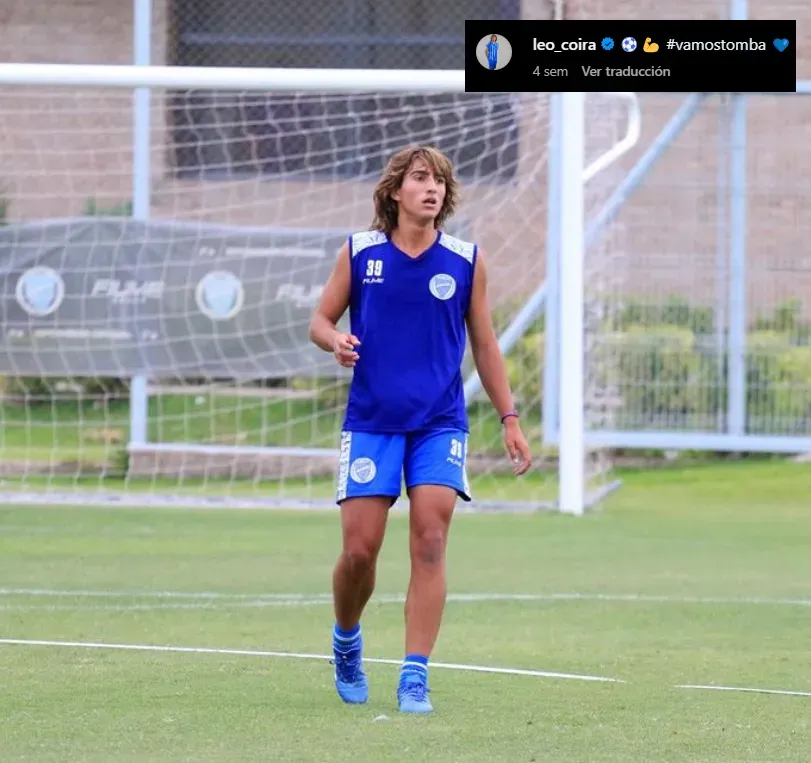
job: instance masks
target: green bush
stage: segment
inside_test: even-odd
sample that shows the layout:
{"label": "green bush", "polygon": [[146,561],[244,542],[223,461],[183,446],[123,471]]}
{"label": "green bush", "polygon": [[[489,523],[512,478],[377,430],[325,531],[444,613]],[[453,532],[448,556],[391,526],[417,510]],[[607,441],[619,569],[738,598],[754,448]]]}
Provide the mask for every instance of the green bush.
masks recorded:
{"label": "green bush", "polygon": [[754,323],[754,332],[758,334],[765,332],[784,334],[783,339],[800,344],[808,344],[811,340],[811,323],[802,320],[802,302],[797,299],[790,299],[779,304],[770,316],[758,316]]}
{"label": "green bush", "polygon": [[[791,344],[791,334],[774,331],[760,331],[749,335],[747,346],[747,407],[750,429],[757,431],[785,431],[789,422],[789,428],[806,430],[811,419],[811,346]],[[777,426],[768,426],[775,421],[779,422]]]}
{"label": "green bush", "polygon": [[645,327],[672,326],[686,328],[698,335],[711,334],[714,330],[715,322],[714,308],[702,305],[694,306],[684,299],[677,297],[670,297],[663,303],[647,303],[632,298],[624,300],[621,309],[616,312],[611,323],[615,331],[625,331],[633,327]]}
{"label": "green bush", "polygon": [[[608,333],[589,345],[589,386],[607,390],[619,407],[615,426],[690,426],[714,420],[718,413],[726,410],[728,357],[719,358],[714,343],[706,342],[707,313],[694,309],[686,311],[673,302],[667,309],[661,306],[656,314],[668,322],[653,324],[646,323],[655,313],[632,307],[619,322],[627,322],[632,317],[642,323],[628,323],[619,331]],[[803,326],[795,309],[779,306],[772,317],[761,319],[760,324],[779,326],[781,330],[752,332],[747,339],[747,409],[750,431],[811,431],[811,346],[797,344]],[[509,379],[515,395],[523,406],[541,404],[543,395],[544,335],[538,330],[524,336],[507,355],[506,362]]]}
{"label": "green bush", "polygon": [[[596,368],[604,367],[609,375],[612,368],[617,370],[615,383],[624,412],[633,417],[634,421],[653,421],[665,415],[687,416],[706,413],[706,362],[696,347],[695,336],[690,329],[671,325],[631,326],[624,333],[618,334],[601,346],[601,351],[611,354],[613,358],[597,359]],[[612,383],[610,379],[600,380],[602,386]]]}

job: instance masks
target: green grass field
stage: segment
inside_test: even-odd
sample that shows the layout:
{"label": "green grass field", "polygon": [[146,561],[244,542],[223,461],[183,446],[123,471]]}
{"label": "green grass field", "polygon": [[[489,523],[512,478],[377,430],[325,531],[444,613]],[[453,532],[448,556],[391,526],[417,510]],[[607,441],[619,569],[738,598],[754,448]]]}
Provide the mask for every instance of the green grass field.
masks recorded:
{"label": "green grass field", "polygon": [[[450,536],[450,600],[434,661],[618,678],[618,683],[433,668],[431,680],[436,714],[425,719],[399,716],[394,701],[396,666],[370,663],[371,699],[364,707],[344,707],[333,693],[331,667],[325,660],[265,655],[94,649],[78,646],[0,644],[0,760],[73,763],[300,761],[314,762],[464,761],[630,763],[805,761],[811,742],[811,697],[677,688],[689,684],[811,692],[811,466],[771,462],[623,474],[625,485],[600,512],[580,519],[557,515],[459,515]],[[7,508],[0,512],[0,637],[5,639],[186,647],[326,654],[330,644],[329,580],[340,537],[337,513]],[[364,619],[368,657],[402,658],[402,594],[407,577],[406,520],[393,514],[381,562],[377,595]]]}

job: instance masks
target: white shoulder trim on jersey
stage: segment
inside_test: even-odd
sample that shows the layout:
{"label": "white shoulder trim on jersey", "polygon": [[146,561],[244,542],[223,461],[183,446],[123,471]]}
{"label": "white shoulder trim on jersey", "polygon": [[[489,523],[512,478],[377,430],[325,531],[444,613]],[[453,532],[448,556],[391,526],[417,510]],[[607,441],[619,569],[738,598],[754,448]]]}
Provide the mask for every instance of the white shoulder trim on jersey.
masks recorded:
{"label": "white shoulder trim on jersey", "polygon": [[474,243],[467,242],[443,232],[440,237],[439,244],[461,256],[471,264],[473,263],[473,259],[476,247]]}
{"label": "white shoulder trim on jersey", "polygon": [[351,239],[352,243],[351,248],[351,255],[353,257],[368,247],[378,245],[384,243],[387,239],[385,233],[374,230],[372,231],[364,231],[352,234]]}

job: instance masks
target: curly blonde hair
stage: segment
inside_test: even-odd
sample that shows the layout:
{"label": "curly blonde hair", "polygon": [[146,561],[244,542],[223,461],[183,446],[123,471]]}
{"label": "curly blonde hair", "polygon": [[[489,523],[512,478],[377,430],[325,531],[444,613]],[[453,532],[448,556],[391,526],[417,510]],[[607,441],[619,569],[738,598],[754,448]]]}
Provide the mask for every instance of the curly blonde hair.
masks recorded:
{"label": "curly blonde hair", "polygon": [[453,215],[459,200],[459,183],[455,176],[452,161],[440,151],[430,146],[412,146],[399,151],[391,157],[374,191],[373,197],[375,214],[371,229],[390,233],[397,227],[398,213],[398,203],[391,197],[402,185],[406,175],[415,160],[420,159],[425,162],[437,178],[444,180],[446,192],[443,204],[435,220],[435,226],[438,230]]}

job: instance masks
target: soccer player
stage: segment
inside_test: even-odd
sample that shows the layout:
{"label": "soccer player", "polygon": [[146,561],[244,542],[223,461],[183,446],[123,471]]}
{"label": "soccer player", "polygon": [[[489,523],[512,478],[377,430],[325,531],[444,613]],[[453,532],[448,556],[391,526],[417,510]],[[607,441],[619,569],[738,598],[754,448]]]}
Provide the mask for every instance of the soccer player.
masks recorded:
{"label": "soccer player", "polygon": [[[475,245],[446,234],[441,228],[457,207],[458,185],[450,159],[431,147],[413,147],[399,151],[390,160],[374,192],[375,214],[372,229],[353,234],[339,250],[335,265],[310,324],[310,339],[345,367],[354,368],[341,436],[337,493],[342,525],[342,550],[333,573],[335,682],[338,694],[347,703],[366,703],[369,687],[362,663],[361,616],[374,588],[376,561],[383,541],[388,512],[400,494],[403,474],[409,499],[411,572],[405,608],[405,655],[396,692],[401,712],[424,713],[434,710],[428,696],[428,661],[439,632],[446,596],[446,540],[457,497],[471,501],[465,466],[468,444],[468,426],[461,369],[467,333],[480,379],[502,421],[504,442],[516,476],[527,472],[532,460],[515,411],[504,363],[491,320],[484,253]],[[348,307],[351,333],[343,333],[335,326]]]}
{"label": "soccer player", "polygon": [[498,56],[498,38],[494,33],[486,47],[489,69],[494,70],[496,69]]}

